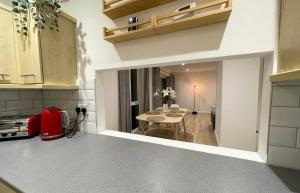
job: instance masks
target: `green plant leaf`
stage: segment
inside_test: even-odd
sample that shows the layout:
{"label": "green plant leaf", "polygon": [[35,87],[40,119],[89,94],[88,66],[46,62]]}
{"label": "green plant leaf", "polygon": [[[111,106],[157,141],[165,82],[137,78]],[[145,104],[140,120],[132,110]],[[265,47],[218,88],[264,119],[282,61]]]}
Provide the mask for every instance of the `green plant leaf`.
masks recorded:
{"label": "green plant leaf", "polygon": [[19,9],[17,8],[13,8],[12,12],[13,11],[15,13],[20,13]]}
{"label": "green plant leaf", "polygon": [[16,1],[12,1],[12,5],[14,6],[18,6],[19,3]]}

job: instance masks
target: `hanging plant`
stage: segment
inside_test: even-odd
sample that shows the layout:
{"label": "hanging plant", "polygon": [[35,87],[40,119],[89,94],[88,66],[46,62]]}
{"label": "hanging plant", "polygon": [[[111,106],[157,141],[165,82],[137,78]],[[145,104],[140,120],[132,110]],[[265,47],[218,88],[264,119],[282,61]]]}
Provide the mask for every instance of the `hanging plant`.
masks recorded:
{"label": "hanging plant", "polygon": [[12,10],[14,17],[15,23],[16,21],[17,32],[21,34],[26,35],[28,34],[28,21],[30,20],[29,16],[31,15],[32,18],[35,22],[35,28],[39,30],[45,29],[46,25],[50,30],[54,30],[58,32],[59,32],[58,17],[59,19],[60,10],[61,6],[60,5],[60,1],[58,0],[12,0]]}

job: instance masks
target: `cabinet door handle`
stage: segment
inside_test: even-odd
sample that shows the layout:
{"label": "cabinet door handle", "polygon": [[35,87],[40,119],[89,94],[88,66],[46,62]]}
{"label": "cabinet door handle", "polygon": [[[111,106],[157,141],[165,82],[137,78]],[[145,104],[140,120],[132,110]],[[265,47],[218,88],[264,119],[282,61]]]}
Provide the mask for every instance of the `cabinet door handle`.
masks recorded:
{"label": "cabinet door handle", "polygon": [[11,76],[8,74],[0,73],[0,75],[2,78],[2,80],[5,80],[5,77]]}
{"label": "cabinet door handle", "polygon": [[34,77],[37,75],[33,74],[24,74],[22,75],[19,76],[21,77],[35,76]]}
{"label": "cabinet door handle", "polygon": [[35,84],[35,79],[36,75],[34,74],[24,74],[20,75],[20,77],[24,77],[25,81],[25,84],[27,84],[27,77],[33,77],[33,81],[34,79],[33,83],[29,83],[31,84]]}

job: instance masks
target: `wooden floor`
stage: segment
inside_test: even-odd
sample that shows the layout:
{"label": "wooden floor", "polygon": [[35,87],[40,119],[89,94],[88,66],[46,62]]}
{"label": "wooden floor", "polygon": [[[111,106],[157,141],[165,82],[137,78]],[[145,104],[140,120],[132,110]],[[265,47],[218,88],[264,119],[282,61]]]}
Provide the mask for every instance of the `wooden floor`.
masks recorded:
{"label": "wooden floor", "polygon": [[[187,135],[185,137],[182,127],[179,136],[179,140],[182,141],[215,146],[219,146],[218,145],[215,134],[212,127],[210,119],[210,114],[204,113],[202,113],[195,115],[190,114],[192,113],[188,113],[185,118],[186,127],[187,131]],[[146,133],[148,136],[161,137],[161,138],[174,139],[175,141],[175,130],[176,129],[172,128],[166,129],[152,129]],[[138,132],[134,133],[142,134],[139,130]]]}

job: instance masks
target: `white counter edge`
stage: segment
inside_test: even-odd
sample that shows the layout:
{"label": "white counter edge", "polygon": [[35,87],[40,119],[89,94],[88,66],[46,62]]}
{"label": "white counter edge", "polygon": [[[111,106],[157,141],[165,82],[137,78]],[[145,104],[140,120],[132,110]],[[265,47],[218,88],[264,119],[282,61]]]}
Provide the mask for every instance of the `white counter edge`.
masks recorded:
{"label": "white counter edge", "polygon": [[173,147],[190,150],[196,151],[218,155],[225,156],[242,159],[252,161],[263,163],[265,163],[265,161],[261,158],[257,152],[246,151],[228,148],[212,146],[192,143],[179,141],[160,138],[140,135],[127,133],[124,133],[116,131],[109,130],[105,130],[98,133],[101,135],[103,135],[115,137],[139,141],[151,143],[158,144],[166,146]]}

